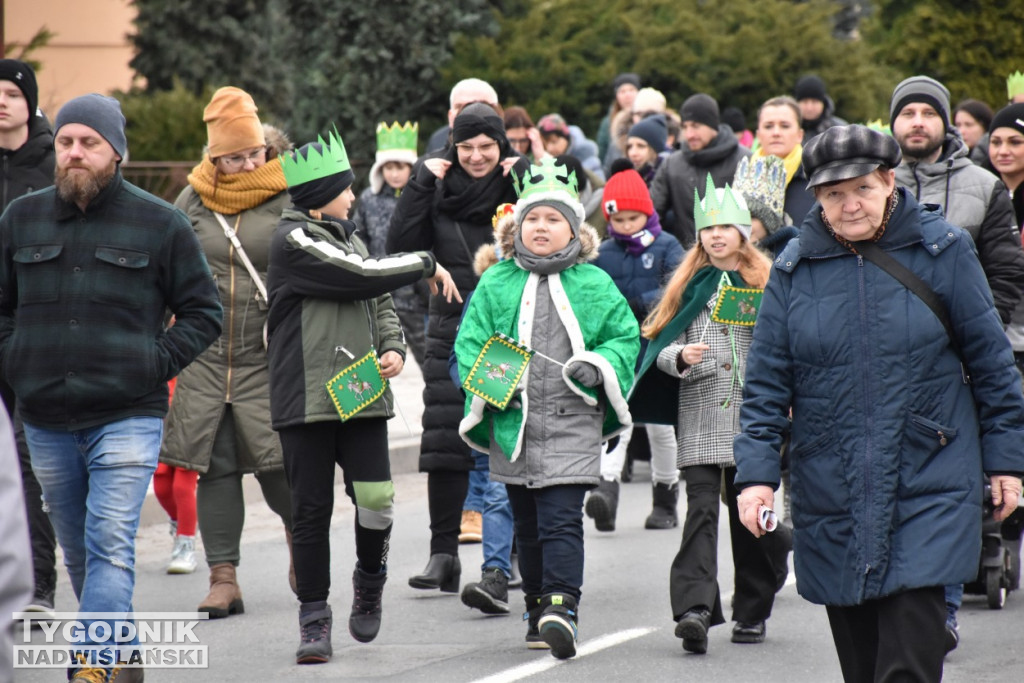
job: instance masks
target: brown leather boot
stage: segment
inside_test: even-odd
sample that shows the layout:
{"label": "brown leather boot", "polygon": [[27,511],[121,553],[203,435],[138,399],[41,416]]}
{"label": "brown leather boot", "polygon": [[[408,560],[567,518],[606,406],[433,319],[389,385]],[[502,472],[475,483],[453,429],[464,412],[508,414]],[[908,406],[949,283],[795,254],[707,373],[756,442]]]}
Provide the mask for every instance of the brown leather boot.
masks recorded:
{"label": "brown leather boot", "polygon": [[289,563],[288,580],[290,588],[295,595],[298,596],[296,576],[295,572],[293,555],[292,534],[290,529],[285,529],[287,543],[289,551]]}
{"label": "brown leather boot", "polygon": [[211,619],[216,618],[223,618],[231,615],[244,613],[244,605],[241,592],[237,583],[235,567],[230,563],[220,563],[210,567],[210,592],[199,606],[197,611],[208,613]]}

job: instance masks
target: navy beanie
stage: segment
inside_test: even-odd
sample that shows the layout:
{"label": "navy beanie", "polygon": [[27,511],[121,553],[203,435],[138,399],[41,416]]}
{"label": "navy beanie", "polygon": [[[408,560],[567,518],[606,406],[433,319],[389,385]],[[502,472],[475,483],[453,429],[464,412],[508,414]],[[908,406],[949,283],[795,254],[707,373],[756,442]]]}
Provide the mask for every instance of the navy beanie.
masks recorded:
{"label": "navy beanie", "polygon": [[667,140],[667,125],[665,116],[661,114],[657,114],[643,119],[631,127],[627,137],[635,137],[643,139],[654,151],[657,155],[665,151]]}
{"label": "navy beanie", "polygon": [[64,125],[78,123],[90,127],[106,139],[123,161],[127,155],[127,144],[125,132],[125,120],[118,100],[96,93],[91,93],[70,100],[61,108],[57,115],[54,128],[55,136]]}
{"label": "navy beanie", "polygon": [[27,102],[30,119],[35,116],[38,108],[38,87],[34,72],[30,66],[24,62],[14,59],[0,59],[0,80],[7,80],[13,82],[23,93]]}

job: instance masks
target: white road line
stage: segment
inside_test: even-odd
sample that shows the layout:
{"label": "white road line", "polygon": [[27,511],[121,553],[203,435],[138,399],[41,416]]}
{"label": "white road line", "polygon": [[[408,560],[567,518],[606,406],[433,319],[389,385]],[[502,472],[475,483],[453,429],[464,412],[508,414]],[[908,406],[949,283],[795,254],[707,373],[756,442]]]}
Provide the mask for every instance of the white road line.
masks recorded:
{"label": "white road line", "polygon": [[[543,672],[572,660],[560,660],[553,658],[547,651],[538,651],[546,655],[545,659],[514,667],[481,679],[478,679],[472,683],[511,683]],[[592,640],[585,641],[577,650],[576,660],[583,657],[646,635],[659,629],[651,627],[630,629],[601,636]]]}

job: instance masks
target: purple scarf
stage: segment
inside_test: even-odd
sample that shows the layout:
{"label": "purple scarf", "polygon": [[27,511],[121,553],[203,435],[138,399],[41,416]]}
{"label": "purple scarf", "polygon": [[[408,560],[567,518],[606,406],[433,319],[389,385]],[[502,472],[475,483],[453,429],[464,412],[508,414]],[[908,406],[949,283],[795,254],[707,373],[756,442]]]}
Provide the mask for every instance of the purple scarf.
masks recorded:
{"label": "purple scarf", "polygon": [[658,214],[655,210],[649,217],[643,229],[631,235],[625,235],[617,232],[610,221],[608,225],[608,234],[621,243],[629,254],[635,256],[641,254],[647,247],[651,245],[662,231]]}

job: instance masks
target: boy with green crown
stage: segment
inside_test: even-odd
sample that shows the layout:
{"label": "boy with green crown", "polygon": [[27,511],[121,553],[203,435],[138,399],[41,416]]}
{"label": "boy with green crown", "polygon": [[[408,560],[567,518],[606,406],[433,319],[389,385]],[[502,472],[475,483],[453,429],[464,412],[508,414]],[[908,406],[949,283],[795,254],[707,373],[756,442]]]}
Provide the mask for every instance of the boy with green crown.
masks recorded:
{"label": "boy with green crown", "polygon": [[[348,629],[357,642],[372,642],[380,628],[387,553],[393,514],[393,487],[390,474],[386,420],[393,417],[393,401],[386,381],[402,372],[405,350],[402,333],[389,291],[425,278],[436,295],[439,285],[447,299],[462,301],[448,272],[426,251],[372,259],[348,217],[354,197],[351,188],[354,175],[336,128],[329,136],[280,158],[293,205],[284,211],[271,241],[268,272],[270,388],[272,427],[279,432],[287,475],[293,494],[293,553],[296,575],[301,641],[295,657],[300,664],[326,662],[332,654],[331,639],[332,613],[327,601],[331,583],[329,534],[333,503],[335,464],[343,468],[346,493],[356,506],[355,540],[357,561],[353,577],[354,594]],[[346,409],[337,395],[347,390],[360,398]]]}
{"label": "boy with green crown", "polygon": [[583,575],[583,504],[585,493],[599,483],[602,443],[632,423],[623,394],[631,382],[639,345],[639,329],[628,305],[607,273],[586,262],[596,257],[599,239],[595,230],[583,222],[584,210],[578,199],[576,177],[550,157],[515,180],[519,199],[513,212],[500,219],[495,232],[500,251],[509,257],[485,271],[466,311],[455,345],[460,378],[465,381],[488,339],[497,331],[536,351],[511,402],[499,411],[479,396],[468,393],[460,434],[471,447],[489,454],[492,479],[505,483],[512,508],[528,621],[527,643],[530,648],[550,647],[552,655],[563,660],[576,654],[578,611]]}

